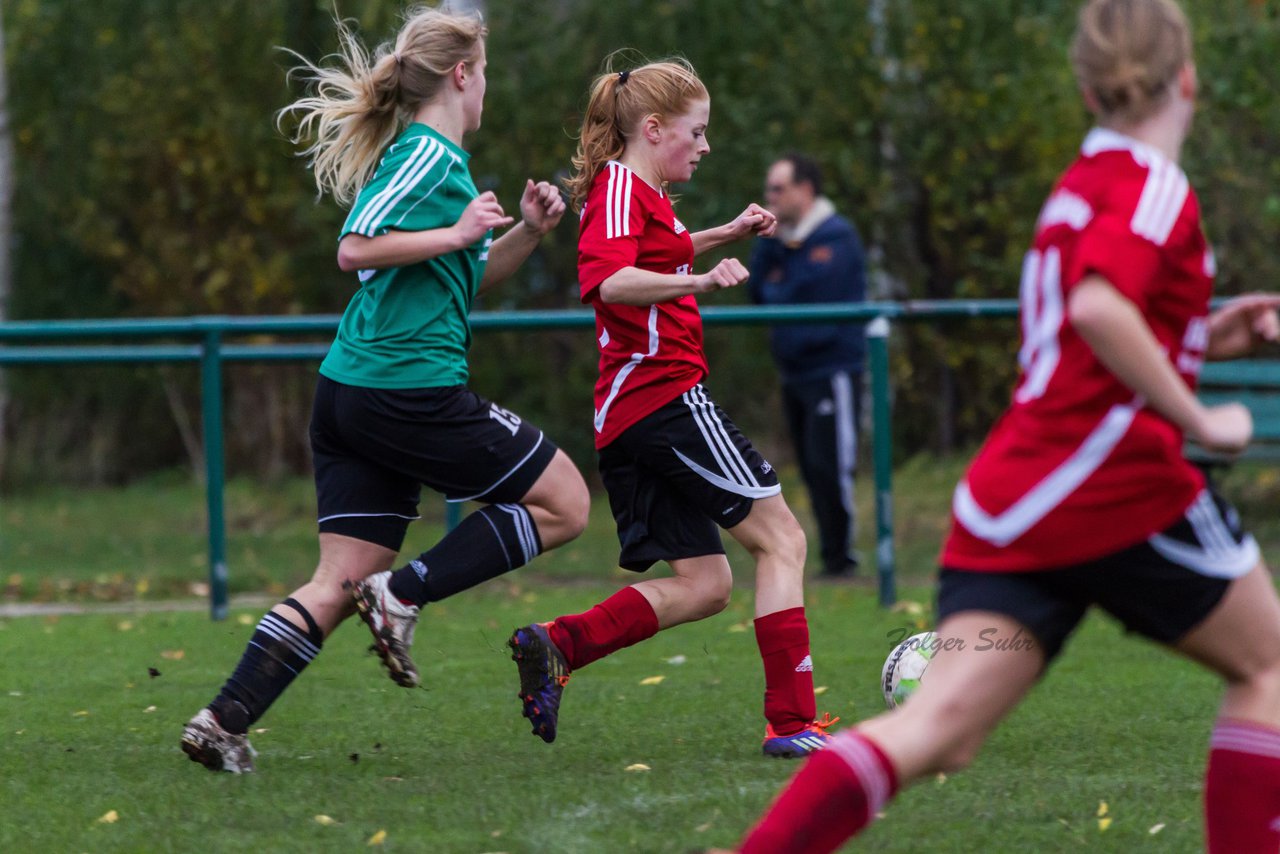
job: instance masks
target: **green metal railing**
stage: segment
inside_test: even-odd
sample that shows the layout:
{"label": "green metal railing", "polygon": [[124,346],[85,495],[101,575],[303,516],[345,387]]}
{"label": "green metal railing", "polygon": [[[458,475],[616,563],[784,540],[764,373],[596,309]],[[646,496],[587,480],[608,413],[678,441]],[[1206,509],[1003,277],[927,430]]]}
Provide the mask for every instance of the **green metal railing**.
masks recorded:
{"label": "green metal railing", "polygon": [[[30,365],[130,363],[198,363],[201,374],[201,399],[205,462],[211,617],[224,620],[228,612],[226,543],[224,506],[225,470],[223,436],[223,363],[231,362],[321,360],[329,344],[305,343],[234,344],[226,339],[255,335],[332,335],[338,326],[338,315],[163,318],[0,322],[0,365]],[[876,527],[876,557],[880,604],[887,606],[896,600],[891,467],[892,455],[888,339],[892,322],[932,321],[958,318],[1015,316],[1018,307],[1014,300],[960,300],[820,304],[780,307],[731,306],[702,309],[705,325],[763,325],[867,321],[868,363],[871,379]],[[515,331],[594,328],[594,315],[587,309],[476,313],[470,317],[474,330]],[[103,340],[174,339],[196,343],[120,344],[52,344],[32,342]],[[460,506],[448,503],[446,523],[456,525]]]}

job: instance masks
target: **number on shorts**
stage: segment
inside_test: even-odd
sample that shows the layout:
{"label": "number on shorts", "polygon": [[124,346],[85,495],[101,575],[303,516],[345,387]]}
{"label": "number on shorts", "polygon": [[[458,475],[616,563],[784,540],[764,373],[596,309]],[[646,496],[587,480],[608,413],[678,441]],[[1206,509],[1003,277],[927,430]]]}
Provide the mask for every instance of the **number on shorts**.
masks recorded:
{"label": "number on shorts", "polygon": [[514,413],[495,404],[491,404],[489,415],[494,420],[509,430],[513,436],[516,434],[523,420]]}

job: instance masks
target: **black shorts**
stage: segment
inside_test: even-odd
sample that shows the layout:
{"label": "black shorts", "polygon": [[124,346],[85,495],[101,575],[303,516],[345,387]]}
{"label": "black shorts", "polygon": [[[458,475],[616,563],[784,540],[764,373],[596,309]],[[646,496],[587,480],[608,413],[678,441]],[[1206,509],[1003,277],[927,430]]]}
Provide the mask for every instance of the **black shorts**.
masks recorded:
{"label": "black shorts", "polygon": [[656,562],[724,553],[718,528],[731,528],[747,518],[754,500],[781,493],[776,473],[699,384],[633,425],[599,452],[599,467],[617,527],[621,548],[620,567],[643,572]]}
{"label": "black shorts", "polygon": [[399,550],[409,522],[416,518],[422,483],[445,495],[448,501],[516,502],[523,498],[552,460],[557,448],[540,430],[463,386],[419,389],[375,389],[342,384],[321,376],[318,382],[310,427],[320,532],[341,534]]}
{"label": "black shorts", "polygon": [[1238,514],[1226,501],[1207,488],[1200,493],[1180,521],[1142,543],[1096,560],[1059,569],[1022,572],[979,572],[942,568],[938,590],[937,620],[966,611],[996,612],[1013,618],[1027,628],[1038,640],[1048,662],[1054,659],[1091,604],[1095,604],[1119,620],[1126,629],[1171,646],[1209,615],[1224,595],[1231,581],[1249,572],[1261,559],[1256,540],[1242,530]]}

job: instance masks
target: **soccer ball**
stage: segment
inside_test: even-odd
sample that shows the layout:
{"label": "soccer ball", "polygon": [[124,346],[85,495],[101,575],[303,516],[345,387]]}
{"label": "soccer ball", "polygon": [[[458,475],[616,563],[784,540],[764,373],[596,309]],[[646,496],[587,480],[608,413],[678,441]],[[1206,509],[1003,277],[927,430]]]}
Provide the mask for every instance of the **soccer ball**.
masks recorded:
{"label": "soccer ball", "polygon": [[890,709],[897,708],[918,688],[937,647],[937,635],[933,631],[914,635],[902,641],[891,651],[882,669],[881,685],[886,703]]}

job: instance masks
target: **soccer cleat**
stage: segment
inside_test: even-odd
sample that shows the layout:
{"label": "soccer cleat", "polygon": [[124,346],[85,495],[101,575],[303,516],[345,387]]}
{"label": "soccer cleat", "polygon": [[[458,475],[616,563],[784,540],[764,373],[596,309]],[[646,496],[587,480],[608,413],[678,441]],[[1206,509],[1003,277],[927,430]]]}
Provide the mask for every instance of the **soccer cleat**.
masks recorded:
{"label": "soccer cleat", "polygon": [[418,669],[409,655],[420,610],[417,606],[401,602],[387,587],[392,572],[385,571],[372,575],[360,582],[344,581],[343,586],[352,596],[360,617],[370,630],[374,640],[372,647],[388,671],[391,679],[401,686],[411,688],[416,687],[420,681]]}
{"label": "soccer cleat", "polygon": [[777,735],[772,726],[767,724],[762,750],[764,755],[777,758],[796,758],[803,757],[822,749],[833,736],[825,731],[839,720],[838,716],[834,718],[825,713],[823,718],[810,724],[799,732],[784,736]]}
{"label": "soccer cleat", "polygon": [[548,635],[547,624],[532,624],[515,630],[507,643],[512,651],[512,659],[517,663],[520,679],[519,697],[523,706],[522,714],[532,723],[532,732],[549,744],[556,739],[559,707],[563,690],[569,679],[570,670],[563,655]]}
{"label": "soccer cleat", "polygon": [[189,721],[184,728],[181,744],[182,749],[192,761],[198,762],[210,770],[240,774],[254,771],[253,759],[257,754],[244,734],[233,734],[224,729],[210,710],[205,708]]}

